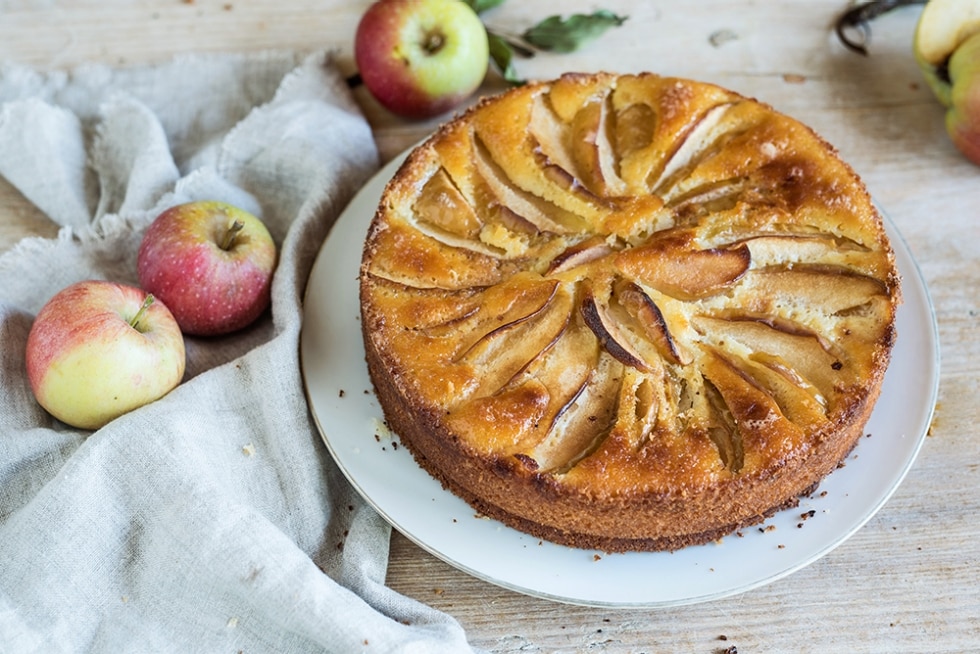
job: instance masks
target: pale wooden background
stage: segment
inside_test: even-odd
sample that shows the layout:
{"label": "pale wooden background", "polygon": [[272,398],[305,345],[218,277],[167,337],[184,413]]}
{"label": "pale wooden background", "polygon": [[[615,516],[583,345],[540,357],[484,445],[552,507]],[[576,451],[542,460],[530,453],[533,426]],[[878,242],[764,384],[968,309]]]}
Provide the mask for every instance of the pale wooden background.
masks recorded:
{"label": "pale wooden background", "polygon": [[[868,59],[841,48],[830,27],[847,0],[632,2],[621,0],[571,0],[559,4],[562,14],[606,8],[630,16],[626,24],[578,53],[517,62],[525,77],[551,77],[569,70],[651,71],[713,81],[767,102],[815,127],[851,163],[906,238],[930,287],[939,322],[943,372],[935,419],[916,465],[884,509],[847,542],[815,564],[773,584],[731,598],[692,606],[652,610],[579,608],[526,597],[469,577],[427,554],[398,534],[393,535],[388,581],[393,588],[458,617],[475,646],[496,652],[716,653],[733,646],[740,652],[970,652],[980,648],[980,332],[980,168],[963,160],[944,136],[942,111],[923,84],[911,54],[912,31],[920,8],[904,8],[875,22]],[[344,72],[354,72],[351,54],[353,29],[368,0],[141,0],[0,0],[0,62],[11,59],[43,69],[65,69],[90,60],[123,66],[165,60],[177,52],[335,49]],[[6,182],[0,179],[0,250],[26,235],[54,235],[54,228]],[[386,160],[428,133],[438,122],[410,123],[385,114],[361,91],[357,93]],[[487,16],[487,22],[502,30],[518,31],[555,11],[556,3],[511,0]],[[489,78],[485,91],[502,88],[499,79]]]}

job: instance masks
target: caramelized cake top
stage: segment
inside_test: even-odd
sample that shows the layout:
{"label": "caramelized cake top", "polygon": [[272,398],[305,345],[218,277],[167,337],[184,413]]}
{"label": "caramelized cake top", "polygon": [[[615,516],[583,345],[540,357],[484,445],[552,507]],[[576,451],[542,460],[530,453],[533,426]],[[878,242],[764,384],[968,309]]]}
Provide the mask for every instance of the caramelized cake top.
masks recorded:
{"label": "caramelized cake top", "polygon": [[769,476],[840,431],[850,434],[867,419],[891,351],[900,282],[880,217],[859,178],[814,131],[764,104],[713,85],[652,75],[566,75],[553,82],[531,84],[483,101],[414,150],[388,186],[368,235],[360,277],[365,336],[399,394],[425,428],[445,436],[448,446],[592,497],[669,494],[673,496]]}

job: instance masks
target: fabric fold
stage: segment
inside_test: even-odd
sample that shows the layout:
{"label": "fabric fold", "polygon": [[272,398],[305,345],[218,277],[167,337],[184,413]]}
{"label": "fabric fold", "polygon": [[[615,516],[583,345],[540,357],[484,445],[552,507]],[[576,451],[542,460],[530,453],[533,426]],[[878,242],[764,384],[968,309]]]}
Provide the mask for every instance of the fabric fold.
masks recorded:
{"label": "fabric fold", "polygon": [[86,226],[91,222],[90,191],[91,182],[87,165],[87,138],[81,121],[72,112],[36,99],[26,99],[5,104],[0,110],[0,174],[21,191],[25,197],[59,224],[79,228]]}
{"label": "fabric fold", "polygon": [[[56,239],[28,238],[0,257],[0,352],[0,553],[0,642],[15,652],[394,652],[473,652],[460,625],[451,617],[384,586],[390,528],[350,486],[324,447],[306,404],[299,359],[303,296],[311,265],[334,220],[379,164],[372,133],[328,55],[267,54],[188,56],[160,66],[126,69],[95,67],[47,75],[9,66],[0,68],[0,117],[14,117],[30,132],[58,122],[71,138],[51,140],[26,156],[24,138],[0,124],[0,173],[62,228]],[[188,364],[184,382],[168,395],[89,433],[51,419],[32,398],[24,369],[24,347],[33,316],[52,295],[74,281],[99,277],[136,285],[135,255],[145,228],[163,208],[196,199],[221,199],[251,210],[268,224],[280,249],[271,311],[252,327],[222,338],[186,338]],[[38,169],[65,171],[38,180]]]}

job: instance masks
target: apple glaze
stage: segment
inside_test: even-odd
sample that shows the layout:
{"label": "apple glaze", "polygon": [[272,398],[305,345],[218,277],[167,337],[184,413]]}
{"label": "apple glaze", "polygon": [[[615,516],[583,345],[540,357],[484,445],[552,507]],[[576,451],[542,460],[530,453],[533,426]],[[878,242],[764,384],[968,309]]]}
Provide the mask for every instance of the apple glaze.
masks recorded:
{"label": "apple glaze", "polygon": [[859,177],[815,131],[759,102],[710,84],[654,75],[575,74],[491,96],[449,122],[411,154],[388,184],[367,235],[360,273],[362,322],[368,369],[386,420],[422,467],[479,512],[537,537],[575,547],[607,551],[670,550],[714,540],[794,504],[836,468],[858,442],[877,398],[893,343],[900,282],[882,220]]}

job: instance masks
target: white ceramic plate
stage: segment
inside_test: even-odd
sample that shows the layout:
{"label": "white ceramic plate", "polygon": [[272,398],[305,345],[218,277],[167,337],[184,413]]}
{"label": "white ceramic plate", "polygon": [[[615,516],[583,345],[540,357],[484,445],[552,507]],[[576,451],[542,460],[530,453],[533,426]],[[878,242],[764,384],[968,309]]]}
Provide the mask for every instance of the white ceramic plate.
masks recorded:
{"label": "white ceramic plate", "polygon": [[542,541],[477,515],[468,505],[444,489],[416,464],[407,450],[383,426],[383,415],[368,378],[361,334],[357,281],[363,241],[383,188],[400,163],[400,157],[389,164],[359,192],[336,223],[320,251],[309,278],[301,343],[301,360],[310,406],[326,445],[345,475],[362,496],[401,533],[435,556],[476,577],[517,592],[569,603],[593,606],[650,607],[688,604],[726,597],[775,581],[820,559],[862,527],[887,501],[913,464],[930,423],[938,389],[939,361],[937,328],[927,288],[905,242],[886,218],[903,281],[904,302],[897,314],[898,337],[877,407],[847,465],[825,479],[816,495],[770,518],[761,528],[752,527],[715,543],[668,553],[613,554],[568,548]]}

